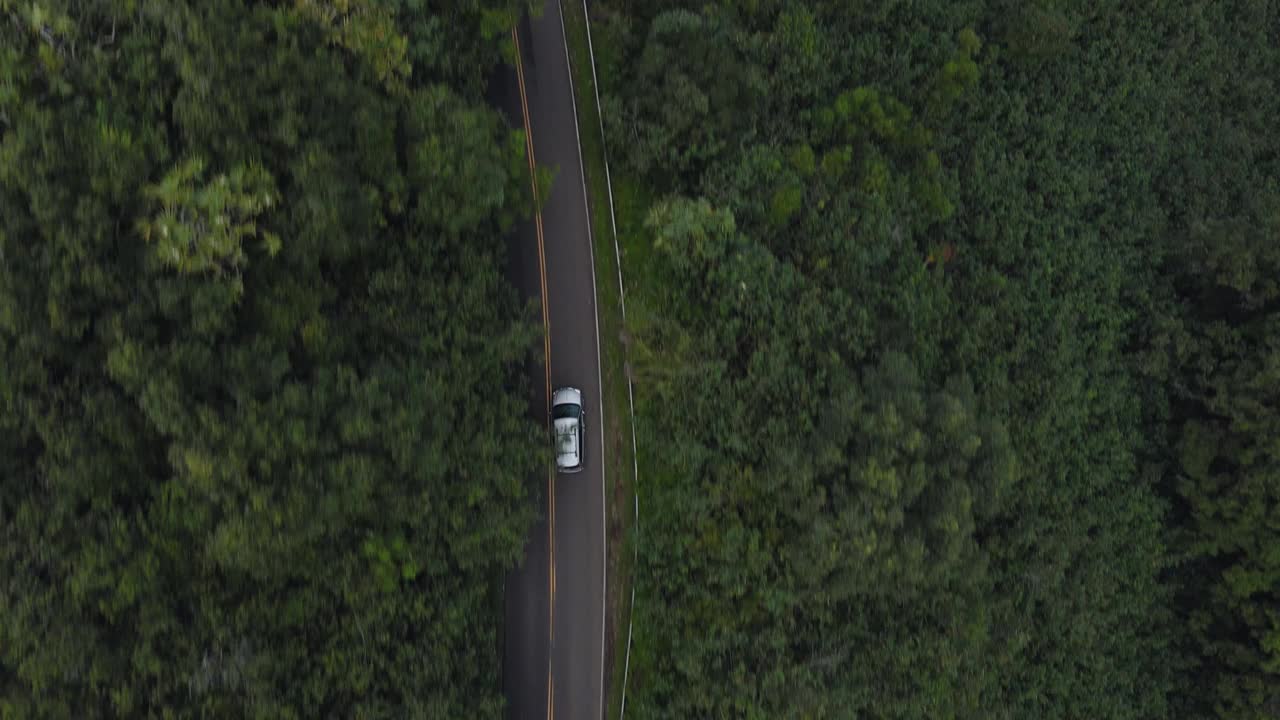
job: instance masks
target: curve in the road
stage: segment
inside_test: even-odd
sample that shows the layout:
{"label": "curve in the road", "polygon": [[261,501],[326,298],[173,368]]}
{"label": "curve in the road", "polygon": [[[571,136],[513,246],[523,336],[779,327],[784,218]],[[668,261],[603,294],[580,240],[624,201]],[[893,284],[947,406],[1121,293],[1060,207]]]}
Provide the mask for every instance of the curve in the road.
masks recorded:
{"label": "curve in the road", "polygon": [[[536,282],[544,311],[547,395],[556,385],[573,385],[594,396],[599,430],[588,438],[585,473],[558,481],[553,471],[548,481],[545,545],[531,537],[523,566],[513,573],[507,604],[508,643],[504,671],[510,717],[517,718],[602,719],[604,708],[606,542],[605,525],[604,425],[594,253],[563,15],[545,13],[527,24],[512,33],[516,49],[515,80],[519,90],[519,112],[524,122],[532,182],[541,166],[558,167],[558,179],[548,196],[539,200],[531,230],[538,245]],[[532,627],[538,621],[528,609],[538,607],[547,602],[544,628]],[[546,667],[540,667],[536,655],[545,629]],[[545,587],[534,577],[546,566]],[[541,687],[534,677],[545,677],[545,688]],[[520,252],[525,263],[530,253]]]}
{"label": "curve in the road", "polygon": [[[591,262],[591,289],[593,298],[598,298],[595,274],[594,237],[590,214],[589,196],[585,176],[585,168],[581,151],[581,141],[576,102],[576,94],[573,90],[571,61],[568,50],[568,44],[563,15],[563,8],[559,0],[550,0],[556,3],[560,28],[561,42],[564,51],[565,69],[569,79],[569,92],[574,128],[576,154],[578,159],[580,185],[582,192],[582,211],[587,220],[587,241]],[[607,598],[608,583],[607,566],[607,532],[606,527],[607,509],[606,505],[607,489],[605,474],[606,464],[602,460],[599,464],[601,479],[600,527],[601,567],[601,598]],[[604,388],[600,363],[599,313],[593,312],[595,331],[596,355],[598,423],[601,453],[605,447],[603,397]],[[604,719],[604,675],[606,664],[605,631],[606,618],[602,607],[600,630],[600,685],[598,718]]]}

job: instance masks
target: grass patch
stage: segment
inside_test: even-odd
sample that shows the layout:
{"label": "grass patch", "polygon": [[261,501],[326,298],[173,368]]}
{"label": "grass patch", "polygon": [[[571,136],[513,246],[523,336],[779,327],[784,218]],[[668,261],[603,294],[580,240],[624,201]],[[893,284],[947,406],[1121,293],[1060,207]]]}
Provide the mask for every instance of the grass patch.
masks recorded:
{"label": "grass patch", "polygon": [[601,344],[602,397],[606,413],[605,442],[608,540],[606,606],[606,665],[607,718],[619,716],[628,623],[631,613],[631,590],[634,580],[634,485],[631,411],[627,385],[626,328],[623,321],[619,269],[610,213],[610,202],[605,169],[605,157],[587,37],[586,19],[582,3],[569,0],[561,3],[577,107],[581,147],[594,245]]}

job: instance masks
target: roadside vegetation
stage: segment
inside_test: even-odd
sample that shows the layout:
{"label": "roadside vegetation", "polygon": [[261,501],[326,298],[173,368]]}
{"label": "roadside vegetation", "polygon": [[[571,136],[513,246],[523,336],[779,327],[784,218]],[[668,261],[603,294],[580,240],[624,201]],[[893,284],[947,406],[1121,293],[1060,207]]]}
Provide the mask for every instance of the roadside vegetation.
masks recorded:
{"label": "roadside vegetation", "polygon": [[1276,2],[1011,3],[1004,0],[893,2],[599,0],[590,4],[624,254],[644,510],[628,714],[644,718],[1275,718],[1280,706],[1280,282],[1279,50],[1269,34],[1280,20]]}
{"label": "roadside vegetation", "polygon": [[0,718],[500,718],[504,704],[498,678],[501,576],[518,559],[534,511],[523,481],[546,460],[545,434],[528,417],[525,363],[538,344],[537,328],[502,275],[505,232],[531,205],[522,142],[483,101],[483,84],[527,3],[511,0],[475,2],[151,0],[0,2]]}

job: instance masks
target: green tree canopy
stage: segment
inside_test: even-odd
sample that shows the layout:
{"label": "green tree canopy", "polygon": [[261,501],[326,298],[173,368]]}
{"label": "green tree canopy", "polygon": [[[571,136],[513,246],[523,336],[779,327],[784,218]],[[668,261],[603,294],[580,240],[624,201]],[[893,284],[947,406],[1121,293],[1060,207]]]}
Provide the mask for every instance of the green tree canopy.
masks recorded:
{"label": "green tree canopy", "polygon": [[[610,146],[621,159],[616,174],[636,369],[637,425],[657,449],[641,459],[642,522],[634,701],[648,716],[1073,718],[1272,717],[1276,711],[1274,466],[1278,160],[1273,120],[1280,59],[1265,34],[1277,21],[1276,3],[866,2],[783,0],[699,5],[611,0],[593,10]],[[838,496],[847,506],[845,525],[823,514]],[[979,461],[971,448],[1006,450]],[[688,428],[688,442],[671,442],[675,428]]]}
{"label": "green tree canopy", "polygon": [[498,637],[500,576],[517,559],[532,515],[523,482],[542,453],[521,377],[536,332],[501,273],[505,231],[529,205],[519,141],[483,102],[478,81],[498,57],[503,36],[492,27],[524,9],[515,0],[433,8],[416,2],[46,1],[0,6],[0,717],[499,717]]}

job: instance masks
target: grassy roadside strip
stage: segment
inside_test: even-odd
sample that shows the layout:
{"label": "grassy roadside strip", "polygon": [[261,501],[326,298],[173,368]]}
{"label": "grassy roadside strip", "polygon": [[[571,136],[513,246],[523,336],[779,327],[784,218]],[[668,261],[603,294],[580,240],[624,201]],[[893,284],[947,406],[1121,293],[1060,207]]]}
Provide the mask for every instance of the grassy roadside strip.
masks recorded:
{"label": "grassy roadside strip", "polygon": [[628,384],[620,268],[611,219],[609,191],[606,182],[605,155],[587,37],[586,17],[580,0],[561,0],[580,130],[580,139],[596,262],[597,298],[601,339],[600,345],[603,400],[607,419],[605,430],[606,477],[611,478],[607,499],[608,546],[606,604],[606,668],[607,718],[619,717],[623,683],[623,656],[626,651],[628,625],[631,613],[635,540],[633,531],[635,507],[633,432]]}

